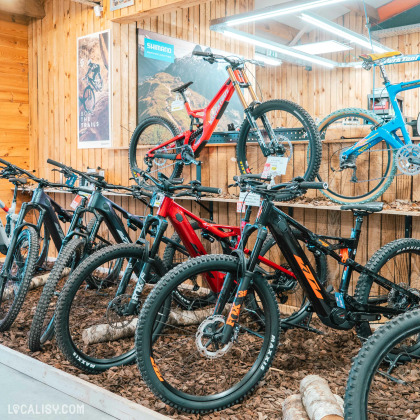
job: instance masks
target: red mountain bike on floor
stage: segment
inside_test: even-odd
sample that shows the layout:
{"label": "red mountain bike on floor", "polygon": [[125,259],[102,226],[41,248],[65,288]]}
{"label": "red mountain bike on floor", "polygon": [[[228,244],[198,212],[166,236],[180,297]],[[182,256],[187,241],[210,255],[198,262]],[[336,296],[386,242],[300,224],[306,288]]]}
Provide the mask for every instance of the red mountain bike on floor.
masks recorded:
{"label": "red mountain bike on floor", "polygon": [[[184,92],[194,82],[189,82],[172,90],[182,96],[186,110],[191,120],[189,130],[180,133],[173,121],[159,116],[148,117],[138,125],[132,136],[129,148],[129,160],[131,171],[138,182],[144,182],[140,176],[143,159],[149,173],[158,171],[170,178],[180,177],[184,166],[193,163],[209,140],[235,92],[244,108],[245,117],[240,130],[236,151],[237,163],[241,173],[262,173],[267,159],[274,156],[279,157],[276,162],[281,168],[283,182],[290,180],[294,177],[301,176],[306,180],[313,180],[318,172],[321,160],[321,146],[319,134],[312,118],[301,106],[286,100],[272,100],[261,103],[256,94],[246,74],[246,63],[261,65],[258,61],[231,56],[228,57],[207,52],[196,52],[192,54],[201,57],[211,64],[223,61],[227,63],[226,70],[229,77],[206,108],[192,110]],[[307,145],[305,152],[301,151],[302,157],[299,167],[292,168],[295,140],[302,140],[301,145]],[[144,155],[144,149],[140,146],[157,144]],[[248,104],[242,91],[246,89],[252,101]],[[283,200],[290,198],[282,195]]]}

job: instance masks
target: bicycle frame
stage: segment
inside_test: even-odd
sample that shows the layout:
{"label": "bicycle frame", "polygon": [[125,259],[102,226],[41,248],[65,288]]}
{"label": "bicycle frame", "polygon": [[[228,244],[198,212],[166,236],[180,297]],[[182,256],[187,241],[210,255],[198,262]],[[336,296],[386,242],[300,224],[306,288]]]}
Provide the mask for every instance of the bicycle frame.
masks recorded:
{"label": "bicycle frame", "polygon": [[[148,254],[143,261],[136,263],[130,262],[116,294],[123,294],[132,272],[138,273],[139,280],[133,292],[128,308],[128,312],[133,311],[139,302],[139,298],[148,277],[153,259],[157,254],[161,241],[170,242],[180,251],[191,258],[208,254],[188,219],[189,218],[197,222],[199,228],[221,241],[223,249],[232,251],[237,248],[240,240],[241,227],[209,223],[194,214],[175,202],[173,198],[165,195],[160,205],[156,215],[149,214],[145,219],[142,231],[136,243],[145,244],[146,235],[154,226],[154,241],[150,248],[146,247]],[[219,273],[215,272],[206,277],[208,284],[213,293],[219,293],[223,286],[224,276]],[[168,226],[167,218],[172,225],[183,243],[183,247],[177,243],[163,236]],[[258,260],[271,268],[282,271],[294,277],[293,273],[266,258],[258,256]],[[251,213],[249,209],[245,218],[249,218]],[[245,249],[245,253],[250,254],[251,250]]]}
{"label": "bicycle frame", "polygon": [[[243,87],[248,88],[253,101],[258,103],[258,98],[253,89],[243,67],[233,70],[229,64],[226,68],[229,77],[217,93],[208,106],[202,109],[192,110],[187,100],[184,101],[185,108],[192,121],[196,119],[203,121],[203,132],[201,136],[197,141],[193,140],[191,147],[197,157],[209,140],[228,105],[235,90],[245,110],[249,108],[240,88]],[[182,140],[184,145],[190,144],[190,138],[193,132],[191,123],[190,131],[186,131],[171,139],[162,143],[148,151],[146,155],[149,158],[164,158],[174,160],[181,160],[181,154],[159,153],[155,153],[160,149],[165,148],[169,149],[174,148],[177,141]]]}
{"label": "bicycle frame", "polygon": [[[356,321],[367,320],[377,320],[380,314],[389,315],[396,315],[404,311],[370,304],[361,304],[348,294],[349,280],[353,271],[370,275],[376,283],[388,290],[394,289],[416,301],[420,302],[420,297],[368,269],[354,261],[362,225],[362,212],[356,215],[356,223],[350,238],[316,235],[275,206],[270,200],[264,199],[261,205],[259,216],[254,225],[248,224],[245,229],[241,240],[246,241],[252,232],[257,231],[257,240],[247,263],[240,278],[239,286],[224,328],[222,343],[226,344],[229,340],[238,319],[241,307],[252,281],[257,281],[254,271],[262,245],[267,235],[267,226],[309,300],[313,309],[325,325],[338,329],[351,329]],[[345,267],[339,288],[339,292],[333,295],[328,292],[318,278],[305,253],[292,232],[290,225],[302,232],[308,245],[333,258]],[[227,293],[231,286],[232,278],[226,279],[214,312],[215,316],[220,314],[226,302]],[[331,245],[327,240],[338,240],[338,245]],[[336,254],[336,248],[344,252]]]}
{"label": "bicycle frame", "polygon": [[[415,55],[391,57],[377,64],[381,71],[384,78],[384,84],[389,96],[391,105],[396,116],[390,121],[373,130],[369,135],[359,141],[348,149],[343,152],[343,157],[346,159],[352,155],[358,156],[383,140],[393,148],[398,149],[403,146],[412,142],[407,129],[405,123],[402,113],[398,105],[396,97],[399,92],[420,88],[420,79],[408,82],[404,82],[396,84],[392,84],[387,77],[384,66],[386,65],[416,61],[420,61],[420,54]],[[396,132],[400,129],[403,139],[400,139]]]}

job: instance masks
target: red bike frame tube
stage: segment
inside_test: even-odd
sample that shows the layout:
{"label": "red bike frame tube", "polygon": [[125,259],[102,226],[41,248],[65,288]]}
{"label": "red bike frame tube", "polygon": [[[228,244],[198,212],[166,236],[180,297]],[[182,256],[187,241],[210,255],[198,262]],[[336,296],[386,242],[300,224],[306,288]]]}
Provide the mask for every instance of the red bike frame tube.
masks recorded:
{"label": "red bike frame tube", "polygon": [[9,208],[6,206],[4,202],[0,200],[0,208],[6,212],[7,213],[9,212]]}
{"label": "red bike frame tube", "polygon": [[[204,229],[214,236],[221,239],[226,239],[236,237],[238,238],[237,243],[239,242],[241,231],[240,227],[225,225],[215,224],[207,222],[181,206],[174,201],[173,198],[165,196],[156,214],[169,219],[191,257],[195,257],[201,255],[206,255],[207,253],[195,231],[189,222],[188,218],[195,220],[198,224],[200,229]],[[213,272],[208,276],[207,280],[213,292],[219,293],[223,285],[224,275],[217,272]],[[294,273],[275,263],[264,257],[259,256],[257,260],[275,270],[281,271],[290,276],[295,277]],[[243,251],[248,255],[252,252],[246,248]]]}

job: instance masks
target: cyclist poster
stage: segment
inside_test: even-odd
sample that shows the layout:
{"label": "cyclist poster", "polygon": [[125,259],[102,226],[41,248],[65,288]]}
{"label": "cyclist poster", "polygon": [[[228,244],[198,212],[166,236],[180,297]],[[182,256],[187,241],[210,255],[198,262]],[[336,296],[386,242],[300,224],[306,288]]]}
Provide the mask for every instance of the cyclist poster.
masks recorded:
{"label": "cyclist poster", "polygon": [[110,0],[110,10],[112,11],[116,10],[133,5],[134,4],[134,0]]}
{"label": "cyclist poster", "polygon": [[[208,47],[140,29],[138,29],[138,103],[137,114],[138,122],[149,116],[158,115],[167,118],[183,129],[187,129],[190,123],[190,119],[184,107],[184,103],[180,94],[171,92],[171,90],[191,81],[194,83],[186,90],[186,95],[193,109],[203,108],[208,105],[227,78],[226,63],[211,64],[198,57],[192,55],[193,50],[210,51]],[[232,124],[236,127],[240,126],[244,117],[243,108],[235,94],[221,119],[218,127],[220,131],[228,129],[228,124]],[[229,53],[214,49],[210,50],[215,53],[229,55]],[[218,108],[217,103],[214,108],[215,113]]]}
{"label": "cyclist poster", "polygon": [[78,148],[102,148],[111,146],[111,130],[110,109],[111,103],[110,72],[110,33],[108,29],[107,31],[94,33],[83,37],[78,38],[78,126]]}

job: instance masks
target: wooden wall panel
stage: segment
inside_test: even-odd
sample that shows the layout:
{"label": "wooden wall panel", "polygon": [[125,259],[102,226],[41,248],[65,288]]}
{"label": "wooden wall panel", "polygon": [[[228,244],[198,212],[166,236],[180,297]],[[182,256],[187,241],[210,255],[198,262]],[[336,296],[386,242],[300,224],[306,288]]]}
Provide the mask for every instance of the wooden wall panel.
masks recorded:
{"label": "wooden wall panel", "polygon": [[[141,28],[246,55],[252,54],[250,47],[209,30],[209,20],[252,9],[252,0],[213,0],[158,16],[150,17],[128,25],[115,23],[109,19],[127,16],[133,10],[140,10],[140,2],[131,8],[109,13],[109,2],[105,1],[103,18],[95,17],[91,8],[68,0],[46,0],[45,7],[47,15],[44,19],[31,22],[29,28],[29,59],[31,100],[29,110],[31,124],[30,137],[30,163],[41,176],[54,177],[45,161],[48,157],[65,162],[79,169],[101,166],[106,169],[109,182],[129,184],[128,155],[128,142],[136,124],[136,56],[137,52],[136,25]],[[285,63],[281,67],[257,69],[257,78],[265,100],[272,98],[285,98],[299,103],[316,118],[320,119],[336,109],[350,106],[365,107],[372,84],[372,73],[359,69],[344,69],[326,70],[314,66],[312,71]],[[112,99],[113,149],[77,150],[77,82],[76,53],[77,37],[103,29],[111,29],[112,49]],[[234,146],[207,146],[201,155],[203,184],[226,187],[237,172]],[[402,237],[403,216],[375,215],[365,224],[358,260],[364,262],[379,246],[396,237]],[[295,211],[296,218],[318,232],[332,235],[349,234],[352,223],[351,214],[334,211],[306,209]],[[238,224],[240,219],[234,204],[214,203],[215,220],[223,223]],[[408,53],[419,51],[419,34],[412,34],[405,37],[384,39],[384,43]],[[395,68],[390,72],[392,80],[406,80],[419,74],[419,63]],[[418,91],[405,92],[405,110],[407,115],[416,116],[420,109]],[[352,12],[337,21],[360,32],[364,27],[363,17]],[[119,198],[117,202],[126,206],[134,213],[144,214],[144,207],[133,200]],[[304,40],[317,41],[327,37],[315,31],[305,36]],[[183,201],[186,207],[208,217],[207,213],[194,203]],[[339,277],[339,266],[332,266],[331,271],[335,283]],[[420,230],[420,219],[413,217],[413,233]],[[388,201],[396,198],[396,182],[390,190]],[[344,55],[335,54],[333,59],[344,60]],[[56,199],[68,202],[62,195],[57,194]],[[151,6],[149,2],[142,2],[142,8]],[[356,55],[362,51],[357,48],[351,52]],[[302,146],[300,152],[304,158],[305,151]],[[386,229],[381,228],[383,222],[387,224]]]}
{"label": "wooden wall panel", "polygon": [[[29,162],[29,113],[30,115],[28,76],[28,26],[23,23],[1,20],[8,17],[1,15],[0,20],[0,157],[24,168],[28,168]],[[5,180],[0,180],[0,197],[6,204],[10,204],[12,197],[11,184]],[[0,216],[4,221],[4,213]]]}

